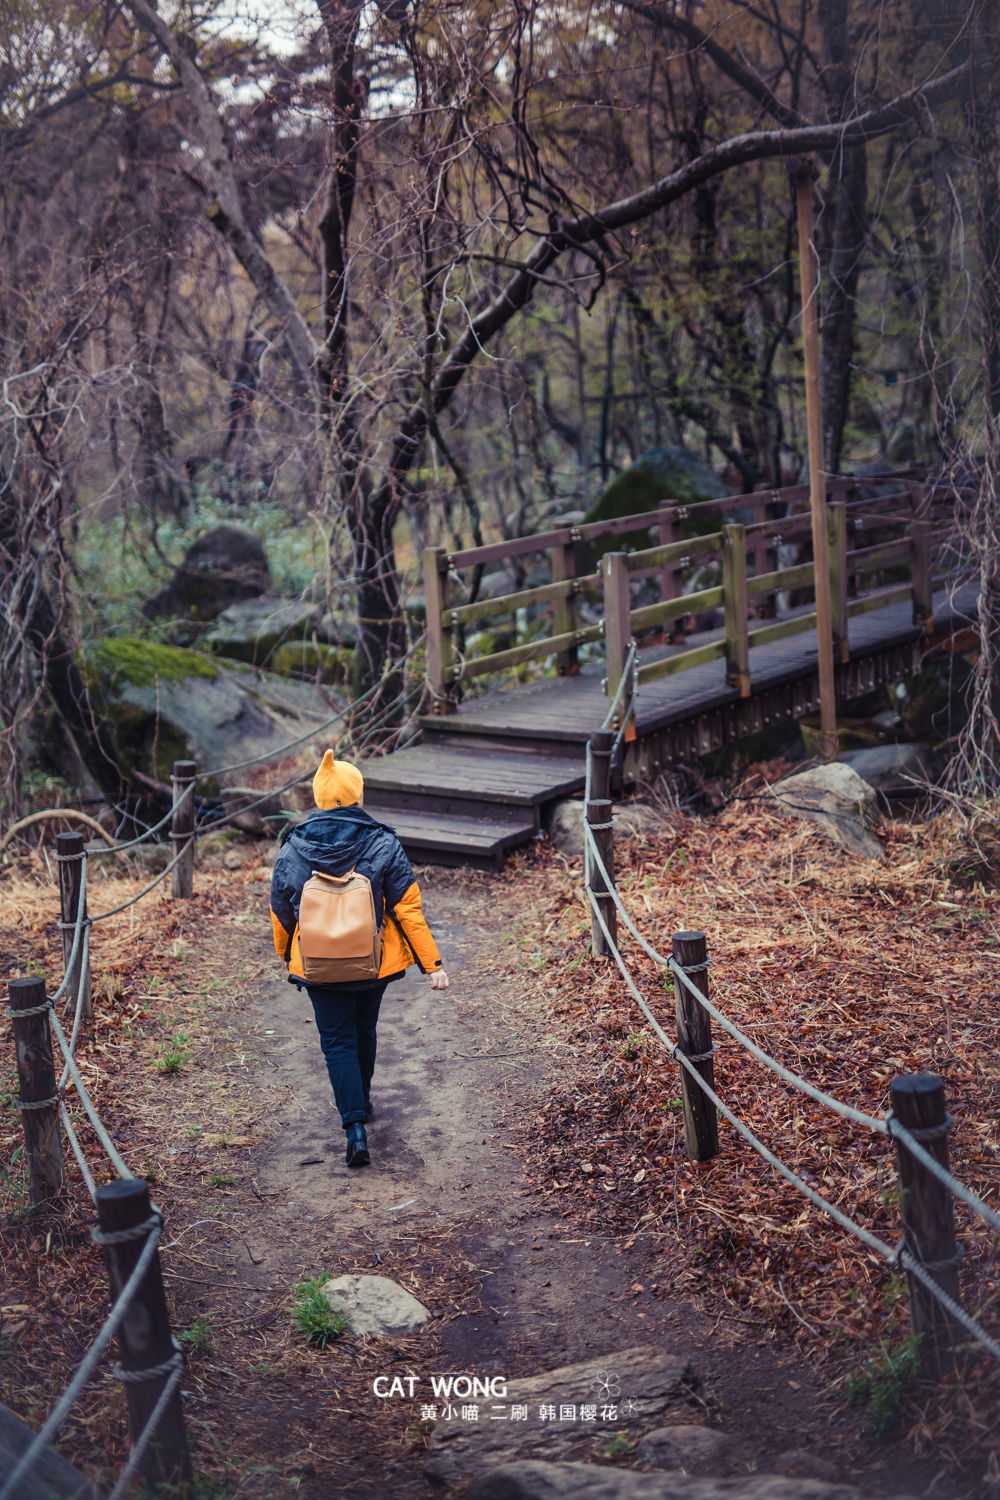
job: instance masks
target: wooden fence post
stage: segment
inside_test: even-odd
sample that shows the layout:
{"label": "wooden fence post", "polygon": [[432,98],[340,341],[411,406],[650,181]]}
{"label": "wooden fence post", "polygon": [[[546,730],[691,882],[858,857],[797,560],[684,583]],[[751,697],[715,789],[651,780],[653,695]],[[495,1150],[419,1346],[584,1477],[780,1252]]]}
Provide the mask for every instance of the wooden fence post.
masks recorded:
{"label": "wooden fence post", "polygon": [[931,491],[929,485],[913,485],[914,514],[911,532],[912,559],[911,564],[912,596],[912,624],[922,626],[929,634],[933,629],[933,560],[931,540],[932,530],[931,505]]}
{"label": "wooden fence post", "polygon": [[726,680],[728,686],[738,688],[741,697],[749,697],[751,692],[749,662],[746,545],[746,527],[741,524],[728,524],[723,527],[723,575],[725,631]]}
{"label": "wooden fence post", "polygon": [[[117,1299],[133,1270],[148,1239],[148,1231],[128,1236],[152,1216],[147,1182],[129,1178],[98,1187],[96,1195],[99,1228],[94,1237],[102,1245],[112,1301]],[[136,1291],[131,1307],[116,1333],[121,1367],[126,1376],[170,1363],[176,1351],[170,1328],[158,1249]],[[149,1486],[191,1485],[192,1471],[179,1388],[175,1388],[139,1465],[139,1472]],[[169,1371],[149,1378],[124,1380],[133,1446],[138,1441],[170,1376]]]}
{"label": "wooden fence post", "polygon": [[443,616],[448,607],[448,554],[444,547],[424,548],[423,557],[423,571],[426,617],[426,668],[427,682],[432,694],[431,714],[444,715],[457,711],[453,676],[454,658],[452,626],[445,623]]}
{"label": "wooden fence post", "polygon": [[171,894],[173,898],[193,898],[195,807],[194,803],[195,761],[174,761],[172,778],[174,810],[171,827],[172,850],[174,855],[183,850],[181,857],[171,872]]}
{"label": "wooden fence post", "polygon": [[[682,540],[682,520],[679,514],[680,507],[673,501],[660,501],[658,506],[659,526],[659,545],[669,545]],[[681,597],[683,588],[681,569],[676,562],[663,564],[660,570],[660,597],[662,602]],[[671,642],[680,643],[684,638],[684,615],[666,626]]]}
{"label": "wooden fence post", "polygon": [[[61,913],[60,928],[63,956],[64,977],[69,979],[65,995],[64,1014],[74,1014],[82,975],[84,995],[82,1016],[84,1020],[91,1020],[93,1016],[89,954],[85,956],[82,935],[71,975],[68,966],[72,951],[84,864],[84,836],[77,833],[61,833],[56,838]],[[83,912],[86,922],[87,912],[85,896]]]}
{"label": "wooden fence post", "polygon": [[62,1140],[59,1125],[59,1105],[44,980],[35,976],[10,980],[8,990],[18,1075],[26,1158],[28,1162],[30,1195],[33,1203],[53,1202],[61,1197],[64,1183]]}
{"label": "wooden fence post", "polygon": [[841,499],[828,504],[831,618],[834,658],[844,664],[850,660],[848,604],[847,537],[846,503]]}
{"label": "wooden fence post", "polygon": [[[699,1075],[715,1090],[711,1016],[681,980],[673,976],[679,1049],[693,1061]],[[681,1065],[681,1084],[686,1152],[691,1160],[708,1160],[719,1154],[717,1110],[685,1068]],[[672,937],[672,956],[680,967],[691,974],[693,981],[705,995],[709,995],[706,936],[699,932],[677,932]]]}
{"label": "wooden fence post", "polygon": [[[629,576],[624,552],[607,552],[601,562],[604,585],[604,617],[607,673],[606,684],[609,704],[613,701],[621,681],[631,640],[631,612]],[[626,685],[616,713],[616,725],[623,721],[630,698],[630,686]]]}
{"label": "wooden fence post", "polygon": [[[952,1195],[910,1152],[904,1143],[896,1139],[899,1173],[900,1205],[906,1248],[925,1266],[935,1282],[956,1302],[961,1302]],[[952,1123],[946,1112],[943,1080],[931,1074],[900,1076],[891,1082],[890,1093],[893,1115],[943,1167],[948,1168],[947,1135]],[[919,1336],[919,1363],[922,1377],[936,1381],[951,1365],[950,1347],[956,1338],[964,1336],[949,1314],[916,1277],[908,1273],[912,1334]]]}
{"label": "wooden fence post", "polygon": [[[614,735],[611,731],[593,731],[590,737],[591,757],[590,799],[586,807],[586,817],[610,880],[614,882],[614,854],[611,793],[611,760]],[[591,856],[588,862],[591,890],[598,895],[601,913],[613,941],[617,944],[617,910],[611,897],[598,894],[608,889]],[[593,909],[591,914],[592,954],[601,957],[610,956],[610,950]]]}
{"label": "wooden fence post", "polygon": [[[552,579],[554,583],[572,580],[575,575],[574,546],[573,541],[551,548],[551,563]],[[562,634],[577,630],[577,598],[571,594],[553,602],[553,634]],[[558,675],[577,675],[580,671],[577,646],[573,645],[556,654]]]}

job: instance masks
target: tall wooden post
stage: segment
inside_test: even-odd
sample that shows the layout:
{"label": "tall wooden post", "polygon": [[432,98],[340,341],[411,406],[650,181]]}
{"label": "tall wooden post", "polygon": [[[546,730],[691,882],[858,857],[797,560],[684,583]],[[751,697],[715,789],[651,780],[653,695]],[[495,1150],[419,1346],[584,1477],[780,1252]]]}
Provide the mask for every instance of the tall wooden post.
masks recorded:
{"label": "tall wooden post", "polygon": [[[711,1017],[683,982],[674,975],[675,1006],[678,1042],[681,1051],[692,1060],[699,1075],[714,1089],[714,1064],[712,1050]],[[717,1110],[685,1068],[681,1065],[681,1084],[686,1152],[691,1160],[708,1160],[719,1154]],[[706,936],[703,932],[676,932],[672,938],[672,956],[680,967],[686,970],[703,994],[709,995]]]}
{"label": "tall wooden post", "polygon": [[[674,501],[660,501],[658,506],[659,526],[659,545],[668,545],[682,540],[682,519],[679,513],[680,509]],[[681,597],[683,587],[682,570],[676,562],[662,564],[659,576],[661,602]],[[684,624],[685,616],[680,616],[665,627],[669,632],[669,638],[672,643],[682,643],[685,633]]]}
{"label": "tall wooden post", "polygon": [[813,215],[813,189],[820,170],[811,158],[789,161],[789,169],[796,186],[798,218],[800,280],[803,332],[811,512],[817,623],[818,667],[821,707],[820,757],[828,762],[837,758],[835,690],[823,440],[820,375],[819,310]]}
{"label": "tall wooden post", "polygon": [[933,559],[931,541],[932,528],[931,505],[931,489],[928,485],[918,484],[913,486],[914,514],[911,533],[912,622],[922,627],[929,633],[933,630]]}
{"label": "tall wooden post", "polygon": [[727,685],[738,689],[742,697],[749,697],[751,692],[749,660],[747,579],[745,525],[728,523],[723,530],[723,572],[726,672]]}
{"label": "tall wooden post", "polygon": [[427,683],[432,695],[431,713],[438,715],[445,715],[457,711],[453,670],[454,665],[453,628],[445,619],[448,603],[448,555],[445,547],[424,548],[423,557],[423,572],[426,614],[426,667]]}
{"label": "tall wooden post", "polygon": [[[926,1267],[933,1280],[956,1302],[961,1301],[952,1199],[948,1190],[897,1140],[901,1209],[907,1250]],[[952,1123],[946,1113],[943,1079],[933,1075],[919,1074],[895,1078],[889,1086],[893,1115],[945,1169],[948,1165],[947,1133]],[[950,1367],[952,1341],[965,1336],[944,1308],[912,1273],[908,1273],[912,1333],[919,1336],[920,1373],[927,1379],[936,1380]]]}
{"label": "tall wooden post", "polygon": [[[614,735],[611,731],[593,731],[590,737],[591,770],[590,783],[590,798],[586,806],[586,817],[610,880],[614,882],[614,855],[611,790],[611,760]],[[591,857],[588,862],[591,889],[597,895],[602,916],[613,941],[617,944],[617,911],[611,896],[599,896],[601,892],[609,889]],[[593,909],[591,915],[592,951],[595,956],[609,956],[610,950]]]}
{"label": "tall wooden post", "polygon": [[[606,684],[609,704],[613,701],[621,681],[631,640],[630,601],[630,587],[625,552],[607,552],[600,562],[604,585],[604,617],[607,673]],[[621,723],[627,710],[631,690],[626,684],[617,713],[617,723]]]}
{"label": "tall wooden post", "polygon": [[[60,928],[63,957],[64,977],[68,978],[64,1007],[65,1014],[74,1014],[82,978],[83,986],[83,1019],[90,1020],[93,1015],[89,954],[85,952],[82,933],[71,975],[68,967],[73,946],[84,865],[84,837],[78,833],[61,833],[56,839],[60,895]],[[84,896],[83,916],[87,920],[86,896]]]}
{"label": "tall wooden post", "polygon": [[36,1204],[58,1200],[62,1194],[64,1181],[62,1141],[59,1126],[59,1105],[44,980],[35,976],[10,980],[8,990],[19,1083],[19,1091],[31,1201]]}
{"label": "tall wooden post", "polygon": [[846,502],[839,500],[828,505],[830,578],[832,621],[832,636],[835,655],[842,664],[850,660],[848,605],[847,539]]}
{"label": "tall wooden post", "polygon": [[171,837],[174,856],[181,851],[181,857],[171,872],[171,894],[173,898],[193,898],[195,809],[194,800],[194,785],[196,774],[196,762],[186,761],[174,761],[172,778],[174,811],[171,828]]}
{"label": "tall wooden post", "polygon": [[[176,1353],[169,1322],[158,1249],[138,1288],[130,1309],[120,1325],[116,1336],[127,1397],[133,1446],[140,1438],[170,1376],[171,1371],[144,1378],[142,1373],[172,1363]],[[112,1300],[116,1300],[136,1265],[148,1237],[148,1231],[132,1234],[152,1216],[147,1182],[127,1178],[97,1188],[98,1230],[93,1237],[102,1245]],[[189,1486],[193,1478],[179,1387],[175,1388],[157,1425],[157,1429],[139,1463],[139,1472],[150,1487]]]}
{"label": "tall wooden post", "polygon": [[[574,631],[577,627],[577,600],[575,595],[570,594],[553,602],[553,633],[557,635]],[[551,561],[552,581],[556,583],[572,580],[575,574],[574,544],[570,542],[551,548]],[[580,671],[577,648],[575,644],[557,654],[557,671],[559,675],[577,675]]]}

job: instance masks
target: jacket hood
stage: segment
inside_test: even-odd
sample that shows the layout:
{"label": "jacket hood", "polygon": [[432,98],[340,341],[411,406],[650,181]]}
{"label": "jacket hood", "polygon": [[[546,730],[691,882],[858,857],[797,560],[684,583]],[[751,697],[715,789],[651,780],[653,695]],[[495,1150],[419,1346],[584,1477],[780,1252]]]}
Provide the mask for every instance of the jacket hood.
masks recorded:
{"label": "jacket hood", "polygon": [[360,855],[369,841],[384,831],[382,826],[361,808],[350,807],[314,812],[303,822],[293,827],[287,837],[288,844],[312,865],[327,869],[334,874],[343,874]]}

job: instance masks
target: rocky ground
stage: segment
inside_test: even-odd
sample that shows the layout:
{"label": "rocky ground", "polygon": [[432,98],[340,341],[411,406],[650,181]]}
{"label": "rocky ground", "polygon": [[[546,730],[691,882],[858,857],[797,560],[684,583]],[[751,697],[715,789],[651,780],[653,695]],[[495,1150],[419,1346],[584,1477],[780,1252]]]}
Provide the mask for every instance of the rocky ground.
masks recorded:
{"label": "rocky ground", "polygon": [[[872,1401],[847,1402],[845,1380],[896,1348],[885,1283],[845,1260],[858,1318],[832,1324],[818,1228],[744,1164],[730,1132],[717,1168],[688,1166],[677,1138],[674,1070],[654,1050],[615,977],[587,957],[576,864],[541,845],[499,877],[437,870],[421,873],[427,908],[454,982],[440,995],[412,970],[384,999],[370,1169],[349,1173],[307,1002],[283,979],[269,947],[265,844],[243,844],[221,868],[200,870],[190,904],[154,897],[95,932],[98,1025],[80,1050],[102,1110],[134,1172],[150,1177],[168,1222],[162,1254],[176,1325],[189,1353],[185,1408],[205,1495],[358,1497],[477,1493],[481,1498],[580,1491],[580,1461],[596,1464],[605,1496],[675,1493],[651,1486],[664,1468],[762,1494],[756,1475],[786,1476],[788,1497],[840,1481],[873,1495],[990,1493],[992,1401],[982,1366],[967,1370],[962,1410],[900,1380],[887,1431],[876,1437]],[[953,1078],[965,1120],[991,1120],[992,1034],[975,1032],[996,899],[983,886],[951,887],[932,836],[913,832],[915,869],[939,884],[918,889],[899,840],[889,869],[857,872],[811,828],[756,825],[738,809],[721,820],[687,823],[622,845],[622,886],[665,932],[695,910],[716,954],[778,954],[763,1024],[775,1046],[786,1036],[772,1006],[788,979],[830,995],[800,1066],[837,1054],[847,959],[839,901],[873,940],[884,973],[909,968],[918,997],[940,976],[945,944],[951,1020],[928,1015],[926,1061]],[[101,1321],[104,1291],[99,1259],[86,1238],[92,1214],[77,1180],[67,1212],[29,1216],[19,1185],[16,1114],[6,1135],[2,1400],[36,1423]],[[292,1321],[296,1285],[332,1274],[386,1275],[415,1295],[433,1316],[409,1336],[344,1336],[319,1349]],[[0,902],[0,936],[9,975],[40,961],[54,972],[56,894],[39,859],[8,876]],[[126,1442],[123,1400],[106,1364],[64,1432],[62,1452],[97,1476],[117,1471]],[[476,1421],[433,1396],[432,1375],[508,1381],[505,1401],[479,1399]],[[865,1042],[875,1080],[916,1054],[919,1037]],[[771,906],[749,886],[760,920],[751,929],[734,876],[769,872]],[[719,1074],[749,1113],[773,1109],[741,1073]],[[91,910],[117,903],[139,880],[95,880]],[[903,978],[890,977],[879,1004],[911,1022]],[[475,1477],[492,1464],[527,1461],[491,1490]],[[738,1221],[751,1220],[720,1250],[720,1209]],[[531,1412],[520,1425],[487,1409],[518,1404]],[[746,1006],[753,991],[743,970],[732,1003]],[[957,1160],[975,1172],[966,1135]],[[654,1146],[647,1110],[660,1111]]]}

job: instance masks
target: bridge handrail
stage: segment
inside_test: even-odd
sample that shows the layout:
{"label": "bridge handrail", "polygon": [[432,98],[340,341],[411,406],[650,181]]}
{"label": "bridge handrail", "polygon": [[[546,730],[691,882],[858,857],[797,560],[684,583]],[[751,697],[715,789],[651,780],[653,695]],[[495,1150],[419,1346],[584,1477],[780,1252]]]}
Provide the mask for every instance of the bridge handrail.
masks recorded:
{"label": "bridge handrail", "polygon": [[[476,676],[504,671],[530,660],[556,656],[560,673],[578,672],[578,646],[601,639],[609,616],[616,620],[608,653],[607,693],[612,694],[620,681],[620,660],[632,633],[719,605],[726,607],[726,644],[706,643],[639,669],[640,681],[651,681],[726,655],[728,681],[749,695],[748,647],[814,628],[803,614],[751,632],[747,616],[751,598],[809,585],[814,577],[811,562],[784,568],[767,566],[783,541],[810,532],[809,512],[765,518],[765,505],[794,505],[809,499],[808,485],[793,485],[689,504],[662,501],[657,510],[559,529],[476,548],[449,552],[445,547],[426,548],[423,556],[427,620],[427,674],[436,713],[451,713],[457,706],[456,686]],[[836,644],[841,661],[847,661],[847,621],[863,612],[911,597],[921,620],[930,615],[931,546],[943,535],[936,524],[933,488],[912,481],[912,471],[870,478],[827,476]],[[467,604],[450,602],[451,575],[455,570],[547,551],[552,555],[552,582]],[[464,647],[464,627],[470,624],[538,605],[552,605],[551,633],[485,655],[469,656]],[[575,545],[653,528],[660,529],[660,542],[653,548],[607,553],[598,573],[575,578]],[[908,562],[913,570],[909,595],[895,587],[890,600],[882,589],[849,599],[848,579]],[[685,596],[682,575],[695,558],[705,559],[723,553],[723,585]],[[688,538],[679,536],[682,524],[735,510],[754,510],[754,522]],[[605,621],[580,629],[577,620],[577,598],[602,586]],[[629,580],[660,574],[660,603],[631,609]],[[906,526],[912,534],[898,541],[858,545],[869,526],[880,532]],[[892,481],[908,486],[889,495],[852,499],[860,487]],[[604,567],[603,562],[617,558],[621,566]]]}

